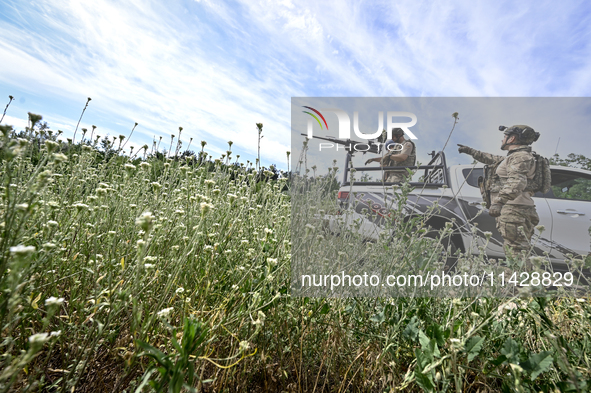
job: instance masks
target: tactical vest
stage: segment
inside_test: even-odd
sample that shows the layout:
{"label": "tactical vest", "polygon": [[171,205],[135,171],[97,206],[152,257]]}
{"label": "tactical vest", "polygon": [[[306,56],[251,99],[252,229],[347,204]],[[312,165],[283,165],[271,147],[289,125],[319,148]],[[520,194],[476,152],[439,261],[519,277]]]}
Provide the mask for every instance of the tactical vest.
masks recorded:
{"label": "tactical vest", "polygon": [[[388,166],[415,166],[416,160],[416,148],[415,143],[409,140],[404,142],[410,142],[412,146],[412,151],[404,161],[400,161],[388,160],[389,161]],[[400,151],[394,151],[391,155],[396,155],[400,154]]]}
{"label": "tactical vest", "polygon": [[502,161],[500,161],[492,166],[486,165],[484,166],[483,175],[478,178],[478,185],[486,208],[489,209],[491,206],[491,193],[497,193],[501,190],[502,186],[502,182],[500,178],[496,173],[498,167]]}
{"label": "tactical vest", "polygon": [[[535,152],[531,152],[531,153],[535,159],[536,164],[533,178],[527,180],[527,184],[523,192],[530,192],[534,194],[537,192],[547,193],[550,189],[551,185],[551,172],[549,166],[549,162],[547,158],[541,156]],[[491,194],[500,192],[504,185],[503,180],[496,173],[498,166],[504,161],[502,160],[491,166],[485,165],[484,170],[484,176],[479,177],[478,183],[486,208],[490,208],[491,202]]]}

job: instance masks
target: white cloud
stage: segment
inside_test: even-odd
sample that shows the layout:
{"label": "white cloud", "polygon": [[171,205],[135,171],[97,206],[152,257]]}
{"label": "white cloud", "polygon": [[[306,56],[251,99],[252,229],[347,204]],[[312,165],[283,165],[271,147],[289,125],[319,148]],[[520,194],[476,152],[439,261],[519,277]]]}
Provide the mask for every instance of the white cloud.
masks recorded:
{"label": "white cloud", "polygon": [[24,128],[28,126],[28,121],[24,119],[19,118],[8,115],[5,115],[3,121],[2,120],[2,125],[9,125],[13,126],[13,129],[18,130],[16,131],[21,130],[26,129]]}
{"label": "white cloud", "polygon": [[70,123],[77,121],[82,100],[91,95],[90,111],[112,122],[113,136],[121,133],[116,124],[129,131],[136,120],[140,124],[134,135],[140,145],[151,142],[153,136],[167,135],[184,126],[183,139],[206,140],[213,153],[225,152],[228,139],[235,142],[234,149],[244,157],[256,158],[257,143],[255,123],[264,122],[264,137],[262,141],[263,164],[283,164],[290,141],[290,97],[295,96],[508,96],[589,95],[591,56],[589,16],[578,9],[578,4],[529,3],[417,2],[344,2],[240,1],[232,4],[212,1],[120,2],[100,0],[93,2],[41,2],[26,6],[15,2],[5,8],[10,21],[0,24],[1,83],[30,93],[75,104],[71,112],[53,105],[44,114],[47,118],[70,117]]}

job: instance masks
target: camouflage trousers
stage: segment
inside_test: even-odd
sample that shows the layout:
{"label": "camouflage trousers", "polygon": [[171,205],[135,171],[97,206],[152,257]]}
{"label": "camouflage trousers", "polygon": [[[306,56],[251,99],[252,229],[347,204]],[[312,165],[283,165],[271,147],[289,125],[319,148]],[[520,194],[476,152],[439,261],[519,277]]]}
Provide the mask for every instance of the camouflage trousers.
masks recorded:
{"label": "camouflage trousers", "polygon": [[388,182],[404,182],[404,180],[408,177],[408,173],[406,172],[385,172],[384,176],[385,180],[383,181]]}
{"label": "camouflage trousers", "polygon": [[496,222],[497,228],[504,240],[504,247],[507,253],[508,248],[512,249],[514,253],[518,254],[523,250],[529,251],[530,247],[530,242],[533,235],[535,226],[539,223],[539,218],[535,206],[519,205],[511,205],[507,204],[502,207],[500,216],[496,218]]}

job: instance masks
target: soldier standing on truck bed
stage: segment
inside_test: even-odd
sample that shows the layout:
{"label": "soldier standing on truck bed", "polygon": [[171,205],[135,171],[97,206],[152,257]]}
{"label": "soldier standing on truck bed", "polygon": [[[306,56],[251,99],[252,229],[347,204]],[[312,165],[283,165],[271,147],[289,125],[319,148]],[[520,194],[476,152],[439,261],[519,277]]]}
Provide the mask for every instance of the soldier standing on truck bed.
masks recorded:
{"label": "soldier standing on truck bed", "polygon": [[[382,157],[377,157],[372,159],[368,159],[365,163],[365,166],[372,162],[380,162],[382,167],[397,166],[414,166],[416,162],[416,147],[413,142],[404,138],[404,131],[400,128],[392,128],[392,140],[386,142],[385,146],[387,154]],[[408,171],[404,168],[397,170],[384,171],[384,182],[403,182],[409,175]]]}
{"label": "soldier standing on truck bed", "polygon": [[489,205],[489,215],[496,218],[496,225],[504,240],[505,252],[519,253],[524,250],[528,251],[530,247],[530,241],[534,231],[534,227],[540,222],[532,197],[534,192],[530,187],[536,171],[536,160],[529,145],[538,140],[540,134],[527,125],[515,125],[509,128],[502,126],[498,129],[504,132],[501,149],[508,151],[506,157],[490,154],[459,144],[458,152],[469,154],[476,160],[491,166],[485,170],[486,175],[481,187],[486,204]]}

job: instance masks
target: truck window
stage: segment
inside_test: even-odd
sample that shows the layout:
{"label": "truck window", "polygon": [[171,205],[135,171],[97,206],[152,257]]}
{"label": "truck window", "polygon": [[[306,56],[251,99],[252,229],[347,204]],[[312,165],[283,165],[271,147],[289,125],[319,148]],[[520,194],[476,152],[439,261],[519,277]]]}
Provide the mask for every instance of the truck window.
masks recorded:
{"label": "truck window", "polygon": [[483,168],[467,168],[462,170],[462,173],[468,185],[478,188],[478,178],[483,175]]}
{"label": "truck window", "polygon": [[591,176],[589,175],[573,172],[554,170],[552,172],[552,187],[551,187],[553,194],[552,198],[559,199],[566,199],[591,201]]}

